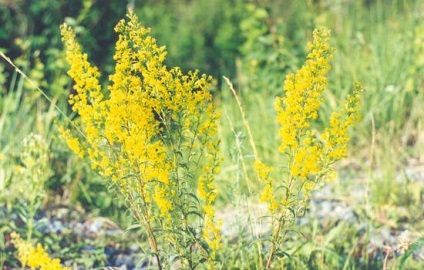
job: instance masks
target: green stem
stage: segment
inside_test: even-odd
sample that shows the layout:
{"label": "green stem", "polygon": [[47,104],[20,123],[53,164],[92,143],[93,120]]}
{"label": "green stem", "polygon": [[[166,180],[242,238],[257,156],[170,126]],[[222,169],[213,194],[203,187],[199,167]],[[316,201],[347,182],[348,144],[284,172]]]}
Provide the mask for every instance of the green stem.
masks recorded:
{"label": "green stem", "polygon": [[271,249],[269,254],[266,266],[267,269],[271,269],[271,265],[275,254],[276,248],[276,246],[282,225],[283,217],[283,213],[279,219],[278,218],[277,226],[276,230],[273,236]]}
{"label": "green stem", "polygon": [[35,204],[36,206],[37,194],[34,198],[30,199],[30,203],[28,211],[28,218],[27,223],[28,231],[27,236],[27,240],[29,243],[32,237],[34,223],[34,219],[36,210]]}
{"label": "green stem", "polygon": [[[156,237],[153,231],[153,229],[151,225],[151,218],[149,214],[147,209],[147,205],[145,197],[143,190],[141,190],[141,194],[143,202],[145,206],[144,220],[147,228],[148,236],[149,240],[149,244],[152,250],[154,251],[156,260],[158,265],[158,270],[162,270],[162,267],[159,254],[158,251],[158,247]],[[140,216],[139,218],[141,218],[139,222],[143,220]]]}

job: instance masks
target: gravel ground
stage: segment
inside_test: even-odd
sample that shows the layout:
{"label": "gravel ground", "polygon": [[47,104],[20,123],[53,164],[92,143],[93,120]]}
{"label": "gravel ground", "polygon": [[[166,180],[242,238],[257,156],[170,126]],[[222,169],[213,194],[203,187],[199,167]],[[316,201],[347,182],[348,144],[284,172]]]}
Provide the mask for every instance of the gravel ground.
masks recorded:
{"label": "gravel ground", "polygon": [[[138,244],[130,243],[126,246],[119,244],[119,240],[125,232],[117,225],[107,218],[97,217],[85,219],[83,212],[65,207],[58,206],[41,212],[36,218],[38,222],[37,230],[40,235],[55,235],[59,238],[69,239],[60,245],[64,248],[74,241],[80,242],[79,246],[80,250],[75,252],[89,258],[95,256],[101,257],[106,266],[118,269],[145,269],[147,263],[142,261],[143,255]],[[310,208],[306,216],[297,222],[303,226],[309,226],[313,222],[317,222],[322,229],[330,226],[335,226],[341,222],[355,227],[357,231],[365,233],[367,226],[366,222],[360,220],[360,213],[356,212],[359,206],[364,200],[365,189],[363,184],[351,188],[347,197],[343,195],[336,196],[331,185],[327,185],[322,189],[314,193],[310,204]],[[230,242],[235,242],[240,235],[247,236],[260,237],[269,233],[269,219],[263,218],[267,205],[246,201],[238,206],[229,206],[217,212],[217,218],[223,221],[222,229],[225,238]],[[409,230],[407,224],[395,224],[395,228],[389,225],[378,228],[372,228],[367,248],[370,254],[377,259],[382,259],[385,250],[392,249],[393,253],[399,255],[405,246],[424,235],[413,231]],[[408,178],[419,182],[424,188],[424,166],[405,170]],[[12,213],[4,207],[0,207],[0,219],[7,220],[13,220],[17,227],[24,225],[16,213]],[[99,251],[99,246],[92,244],[108,238],[116,238],[112,244],[108,244]],[[74,269],[87,269],[84,265],[77,267],[72,260],[62,260],[63,265],[74,266]],[[424,248],[414,253],[414,260],[424,260]],[[10,254],[13,247],[6,234],[5,253]],[[13,269],[6,259],[4,270]],[[8,226],[6,222],[1,224],[0,229]],[[423,209],[420,215],[424,215]]]}

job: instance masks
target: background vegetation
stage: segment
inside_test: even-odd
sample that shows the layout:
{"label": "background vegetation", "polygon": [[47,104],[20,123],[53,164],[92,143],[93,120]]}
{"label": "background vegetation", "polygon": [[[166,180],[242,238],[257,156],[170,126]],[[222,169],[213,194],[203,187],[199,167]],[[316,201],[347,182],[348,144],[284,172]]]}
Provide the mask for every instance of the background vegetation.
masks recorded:
{"label": "background vegetation", "polygon": [[[49,165],[51,173],[46,181],[47,195],[40,208],[41,213],[56,205],[76,209],[86,217],[103,216],[126,229],[132,222],[119,200],[111,196],[106,185],[89,167],[86,162],[75,157],[58,135],[56,122],[65,121],[55,106],[74,117],[68,108],[67,97],[73,91],[58,26],[65,21],[75,29],[83,47],[104,76],[112,72],[114,47],[117,37],[112,30],[119,19],[124,17],[128,7],[132,7],[144,25],[152,28],[152,35],[168,49],[167,62],[168,66],[180,66],[184,71],[195,69],[215,77],[215,99],[222,112],[220,131],[224,161],[217,181],[221,191],[217,207],[223,212],[242,208],[260,192],[262,184],[256,182],[252,169],[253,155],[238,107],[223,76],[230,78],[246,112],[258,150],[268,164],[279,165],[275,146],[279,141],[273,103],[276,94],[281,96],[285,75],[298,69],[304,61],[307,43],[314,28],[324,26],[332,30],[332,42],[336,50],[332,64],[329,89],[325,94],[326,102],[315,125],[319,127],[328,120],[330,112],[340,107],[355,81],[361,81],[367,90],[364,97],[361,122],[351,133],[352,138],[349,159],[339,167],[339,179],[326,187],[327,192],[312,203],[310,219],[293,229],[301,233],[293,235],[286,246],[291,258],[286,264],[291,267],[318,269],[379,269],[383,267],[419,269],[424,265],[423,259],[416,250],[401,254],[389,249],[394,245],[380,243],[372,235],[390,234],[395,241],[406,230],[413,236],[409,243],[419,243],[424,234],[423,220],[424,216],[424,109],[424,2],[417,0],[338,0],[244,1],[240,0],[100,1],[93,0],[67,1],[53,0],[31,1],[27,0],[15,1],[0,0],[0,49],[46,92],[53,102],[48,101],[4,60],[0,61],[0,265],[16,266],[18,262],[13,259],[14,250],[8,243],[9,231],[22,229],[21,209],[26,199],[18,195],[22,185],[17,168],[21,166],[22,140],[31,133],[40,134],[49,145]],[[51,248],[52,253],[64,260],[74,260],[86,266],[103,266],[106,260],[102,256],[84,255],[84,243],[66,239],[60,244],[53,234],[46,234],[36,230],[35,237]],[[248,248],[243,249],[243,238],[228,246],[228,258],[222,258],[237,268],[253,268]],[[348,221],[312,214],[323,210],[324,202],[335,200],[352,209],[356,219]],[[92,245],[100,254],[111,241],[126,242],[106,237]],[[237,265],[237,258],[242,258],[247,264]]]}

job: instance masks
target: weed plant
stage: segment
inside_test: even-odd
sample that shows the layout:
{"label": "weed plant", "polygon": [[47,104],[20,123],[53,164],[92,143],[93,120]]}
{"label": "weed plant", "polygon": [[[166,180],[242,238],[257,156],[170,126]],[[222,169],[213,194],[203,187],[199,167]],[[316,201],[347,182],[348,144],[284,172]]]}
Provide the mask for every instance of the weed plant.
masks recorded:
{"label": "weed plant", "polygon": [[[78,92],[71,99],[79,117],[75,119],[76,129],[63,131],[71,147],[80,155],[85,154],[127,203],[141,226],[145,228],[154,267],[215,267],[239,269],[277,268],[342,269],[404,268],[421,269],[420,264],[411,259],[422,245],[422,240],[407,241],[404,255],[397,261],[394,249],[379,250],[370,254],[370,239],[379,229],[389,227],[392,231],[406,228],[419,233],[422,214],[423,192],[419,180],[404,170],[405,162],[412,156],[418,160],[422,154],[422,79],[420,75],[423,66],[422,3],[410,0],[377,1],[315,1],[304,4],[299,1],[289,2],[285,9],[269,8],[265,2],[257,6],[249,4],[240,9],[250,14],[241,21],[244,28],[238,73],[235,84],[236,101],[225,86],[216,101],[224,108],[219,130],[209,138],[215,143],[210,151],[203,148],[201,138],[192,129],[194,120],[216,122],[218,115],[208,116],[209,111],[190,119],[189,113],[203,104],[199,99],[191,109],[179,104],[171,104],[168,91],[182,85],[184,103],[191,99],[189,92],[206,95],[207,104],[213,104],[208,91],[211,84],[211,78],[165,68],[164,61],[166,52],[155,43],[148,33],[138,34],[130,27],[131,19],[121,25],[116,69],[106,95],[97,70],[88,64],[87,57],[76,44],[70,28],[62,27]],[[11,202],[13,182],[19,183],[16,169],[21,154],[14,145],[35,129],[50,143],[50,131],[40,121],[52,118],[43,115],[44,106],[18,87],[18,92],[6,91],[1,95],[0,140],[0,180],[2,201]],[[350,136],[355,146],[348,155],[357,159],[341,164],[351,171],[330,186],[335,194],[342,194],[344,202],[354,203],[352,187],[363,184],[365,197],[359,205],[352,206],[361,225],[357,228],[348,222],[331,222],[323,226],[316,221],[299,229],[296,219],[306,214],[309,197],[332,176],[332,162],[347,155],[344,145]],[[318,114],[320,118],[305,117],[306,126],[293,136],[291,125],[303,121],[285,121],[296,115],[290,103],[290,89],[312,77],[314,90],[325,89],[329,83],[331,91],[320,92],[320,110],[309,110]],[[308,76],[313,57],[300,69],[301,59],[310,51],[302,46],[317,23],[333,29],[333,38],[324,57],[318,57],[320,64],[313,76]],[[245,215],[249,225],[237,224],[239,235],[230,239],[220,236],[220,224],[210,223],[215,215],[212,205],[216,201],[221,208],[229,203],[239,207],[249,205]],[[92,179],[85,181],[80,172],[68,173],[65,189],[100,207],[100,213],[105,213],[110,195],[95,196]],[[365,105],[360,109],[363,119],[345,114],[350,108],[356,112],[357,95],[351,96],[340,114],[332,114],[350,93],[350,83],[355,80],[363,81],[367,89]],[[256,218],[253,213],[253,206],[268,203],[268,217]],[[369,170],[368,180],[348,179],[357,170]],[[347,123],[358,121],[360,126],[351,136],[347,135]],[[330,76],[326,72],[332,46],[336,47]],[[207,176],[211,188],[202,196],[202,174]],[[208,159],[217,167],[221,154],[224,158],[222,172],[208,166]],[[296,69],[300,70],[287,77],[283,96],[277,87],[284,82],[283,77]],[[150,213],[152,228],[149,232],[147,219],[136,215],[137,211],[145,215]],[[188,140],[198,143],[192,152],[185,145]],[[135,153],[137,149],[159,149],[159,153],[141,152]],[[143,201],[139,194],[144,188],[151,198]],[[74,160],[67,166],[81,168],[83,163]],[[149,120],[142,123],[133,116],[142,114]],[[275,95],[279,95],[276,111],[271,108]],[[29,117],[35,104],[39,106],[35,118]],[[142,167],[156,173],[147,177],[142,172]],[[268,226],[267,231],[259,233],[255,230],[262,225]],[[15,76],[11,81],[22,87],[24,83]],[[231,27],[220,40],[225,43],[227,33],[234,33]],[[197,157],[201,155],[201,161],[195,163],[190,155]],[[323,31],[314,40],[325,40]],[[277,11],[283,12],[282,21],[277,19]],[[146,135],[133,126],[145,127]],[[149,48],[143,56],[141,43]],[[154,8],[145,8],[145,12],[156,12]],[[184,47],[186,40],[181,38],[179,45]],[[163,171],[171,171],[169,175],[159,176]],[[339,145],[330,140],[338,136]],[[217,137],[223,138],[221,145],[217,145]],[[165,241],[172,243],[169,248],[164,248]],[[11,137],[18,128],[22,132]],[[75,27],[78,21],[68,20]],[[181,182],[182,189],[173,188]],[[277,8],[279,3],[267,4]],[[34,71],[31,76],[41,78]],[[35,70],[44,70],[40,64]],[[217,150],[218,146],[223,150],[220,155]],[[332,152],[333,158],[324,158]]]}
{"label": "weed plant", "polygon": [[[71,148],[81,157],[88,156],[94,168],[114,183],[117,191],[124,197],[135,218],[146,233],[152,254],[158,267],[169,267],[176,261],[184,267],[192,269],[206,262],[212,268],[217,266],[217,253],[221,248],[221,233],[214,221],[213,205],[216,198],[214,175],[218,172],[219,154],[219,142],[216,138],[216,121],[218,116],[212,103],[212,97],[208,91],[211,79],[205,75],[199,78],[195,71],[185,75],[177,68],[169,70],[163,64],[166,53],[149,35],[149,30],[142,27],[134,14],[130,13],[127,21],[122,21],[114,28],[119,34],[117,45],[115,74],[110,76],[109,99],[104,98],[98,78],[100,74],[88,61],[75,40],[75,33],[66,25],[62,25],[62,33],[67,51],[67,58],[72,67],[69,73],[75,81],[76,94],[69,99],[71,104],[80,117],[79,131],[83,136],[71,134],[69,130],[61,130]],[[333,163],[346,156],[348,137],[347,128],[359,120],[357,109],[362,88],[357,85],[353,95],[348,97],[342,114],[332,113],[329,127],[320,135],[310,128],[310,121],[317,118],[323,92],[327,86],[327,74],[333,49],[328,45],[329,31],[317,29],[314,33],[314,40],[309,46],[310,51],[306,65],[295,74],[287,76],[285,86],[285,97],[277,99],[275,107],[280,125],[281,145],[279,149],[287,158],[287,166],[283,173],[283,183],[272,181],[269,176],[272,168],[261,162],[254,145],[255,167],[259,179],[266,184],[260,199],[268,204],[272,227],[271,246],[267,256],[258,250],[259,266],[271,268],[276,254],[283,254],[280,246],[287,224],[303,214],[311,191],[318,187],[323,180],[334,177]],[[169,241],[171,246],[164,246],[164,241]],[[267,259],[262,263],[264,255]]]}
{"label": "weed plant", "polygon": [[[0,265],[17,267],[17,263],[8,245],[9,234],[13,233],[16,244],[22,251],[16,258],[24,265],[40,266],[47,262],[48,253],[61,258],[70,258],[77,255],[69,253],[65,254],[58,252],[58,247],[62,247],[63,240],[59,243],[58,236],[50,234],[43,234],[39,231],[50,221],[40,217],[53,204],[72,209],[78,206],[78,201],[89,202],[91,197],[97,196],[96,191],[88,189],[96,186],[101,188],[104,195],[107,191],[104,183],[96,183],[95,179],[99,177],[88,168],[84,168],[84,164],[79,162],[74,166],[76,159],[58,137],[55,120],[59,120],[59,113],[56,107],[57,102],[54,98],[47,104],[36,90],[34,91],[34,81],[29,82],[19,68],[12,77],[12,83],[6,92],[5,88],[0,94],[1,105],[0,128],[0,198],[2,242],[0,249]],[[114,210],[122,215],[114,217],[124,221],[125,211],[119,208],[119,204],[116,199],[112,205],[120,210]],[[92,208],[99,204],[104,204],[106,200],[97,200],[96,204],[90,203],[85,205]],[[78,258],[82,260],[87,259],[85,255],[77,254]],[[113,219],[113,208],[108,209],[109,213]],[[91,210],[92,214],[96,215],[95,211]],[[61,195],[60,190],[65,190]]]}
{"label": "weed plant", "polygon": [[81,130],[84,136],[80,139],[64,129],[63,133],[71,149],[81,156],[88,155],[92,163],[93,168],[98,169],[103,176],[110,178],[116,189],[125,199],[134,217],[146,232],[151,251],[157,265],[160,269],[169,267],[176,261],[191,269],[206,262],[212,267],[215,263],[216,252],[220,249],[220,232],[214,221],[214,211],[213,206],[216,196],[214,176],[218,169],[219,159],[219,142],[216,137],[216,120],[218,116],[212,103],[212,97],[207,90],[211,82],[211,78],[205,75],[198,77],[197,72],[190,72],[185,76],[177,67],[170,70],[163,64],[166,53],[165,49],[156,45],[156,41],[148,35],[150,30],[143,28],[134,14],[130,14],[127,21],[122,20],[115,28],[119,35],[115,57],[116,63],[115,74],[110,76],[109,99],[104,99],[98,79],[99,74],[96,68],[91,66],[75,40],[75,33],[66,25],[62,25],[62,33],[67,51],[67,58],[71,66],[70,75],[74,78],[77,94],[71,97],[70,101],[81,120]]}

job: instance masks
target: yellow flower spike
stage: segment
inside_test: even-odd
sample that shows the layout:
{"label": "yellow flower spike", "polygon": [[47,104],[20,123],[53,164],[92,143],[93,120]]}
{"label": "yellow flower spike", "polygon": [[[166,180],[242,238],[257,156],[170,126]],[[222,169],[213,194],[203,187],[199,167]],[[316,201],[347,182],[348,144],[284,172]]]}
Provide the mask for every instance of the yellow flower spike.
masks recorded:
{"label": "yellow flower spike", "polygon": [[284,153],[289,148],[296,149],[299,145],[299,141],[304,134],[304,129],[309,127],[309,120],[317,118],[317,112],[322,100],[322,92],[326,89],[327,85],[326,75],[330,67],[328,62],[332,57],[333,48],[327,45],[329,38],[329,31],[322,29],[314,30],[314,41],[308,45],[310,52],[305,65],[295,74],[291,74],[287,75],[284,87],[285,97],[276,99],[275,108],[278,114],[277,119],[281,126],[279,131],[281,138],[281,142],[280,151]]}
{"label": "yellow flower spike", "polygon": [[[352,95],[347,96],[342,114],[336,112],[331,115],[330,120],[330,127],[326,128],[323,133],[322,137],[325,142],[325,154],[327,158],[326,163],[331,164],[347,156],[347,144],[349,140],[348,129],[351,126],[355,124],[360,120],[360,116],[358,112],[359,107],[360,103],[360,96],[365,90],[359,83],[355,83],[354,86],[355,88]],[[335,179],[334,175],[330,176],[330,178]]]}
{"label": "yellow flower spike", "polygon": [[269,176],[270,172],[274,171],[273,170],[273,167],[268,166],[263,163],[262,161],[258,160],[256,160],[254,164],[254,169],[260,179],[265,182],[266,185],[261,194],[261,199],[260,197],[261,202],[264,202],[268,204],[268,210],[273,214],[279,211],[280,207],[274,194],[274,190],[273,186],[272,181]]}

